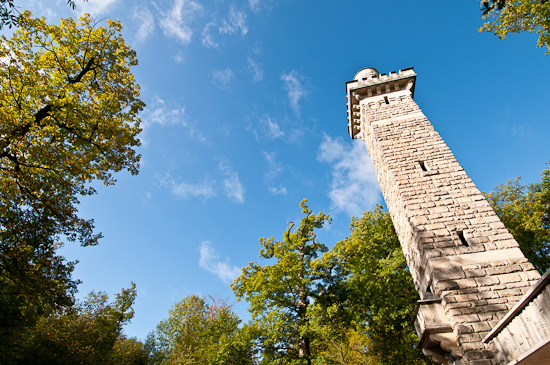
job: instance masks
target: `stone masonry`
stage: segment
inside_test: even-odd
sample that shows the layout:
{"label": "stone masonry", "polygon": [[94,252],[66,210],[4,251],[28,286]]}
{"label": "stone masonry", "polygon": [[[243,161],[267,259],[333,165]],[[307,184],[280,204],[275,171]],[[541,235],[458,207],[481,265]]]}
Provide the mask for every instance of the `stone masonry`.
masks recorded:
{"label": "stone masonry", "polygon": [[462,364],[483,365],[507,363],[497,354],[501,350],[491,342],[481,341],[530,289],[541,276],[522,254],[517,243],[461,166],[449,148],[413,99],[416,75],[412,68],[380,75],[374,68],[365,68],[357,73],[354,79],[346,84],[348,107],[348,130],[352,138],[362,138],[366,145],[416,287],[421,298],[417,306],[415,325],[423,352],[439,364]]}

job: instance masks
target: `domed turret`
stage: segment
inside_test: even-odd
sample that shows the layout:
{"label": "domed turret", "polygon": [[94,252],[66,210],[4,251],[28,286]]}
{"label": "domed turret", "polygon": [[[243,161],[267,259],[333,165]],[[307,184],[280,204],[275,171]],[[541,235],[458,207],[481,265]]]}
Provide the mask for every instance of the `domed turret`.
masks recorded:
{"label": "domed turret", "polygon": [[369,67],[368,67],[361,70],[355,75],[354,80],[360,81],[364,81],[379,77],[379,73],[375,68]]}

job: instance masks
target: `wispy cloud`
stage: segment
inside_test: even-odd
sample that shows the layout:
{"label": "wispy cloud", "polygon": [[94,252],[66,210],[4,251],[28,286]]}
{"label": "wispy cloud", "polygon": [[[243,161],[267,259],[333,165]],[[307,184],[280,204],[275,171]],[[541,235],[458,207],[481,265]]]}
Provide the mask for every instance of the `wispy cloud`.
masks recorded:
{"label": "wispy cloud", "polygon": [[229,85],[234,78],[235,78],[235,74],[233,72],[230,68],[226,68],[225,70],[214,70],[212,73],[212,83],[217,87],[222,90],[227,90],[229,89]]}
{"label": "wispy cloud", "polygon": [[219,47],[219,43],[215,41],[212,32],[213,29],[217,29],[217,27],[215,23],[212,22],[207,24],[204,28],[202,32],[202,45],[208,48],[217,48]]}
{"label": "wispy cloud", "polygon": [[281,79],[283,82],[283,86],[287,93],[287,97],[289,101],[291,107],[294,111],[296,115],[299,115],[300,109],[300,102],[307,94],[306,88],[304,86],[304,77],[300,75],[295,71],[290,71],[292,72],[281,75]]}
{"label": "wispy cloud", "polygon": [[219,28],[220,33],[225,34],[235,34],[240,31],[241,35],[244,35],[248,33],[248,28],[246,24],[246,12],[238,10],[233,6],[231,6],[228,14],[227,18],[223,19]]}
{"label": "wispy cloud", "polygon": [[284,169],[282,164],[276,160],[276,152],[269,152],[263,151],[264,158],[267,164],[267,168],[264,174],[264,179],[268,181],[274,180],[276,178],[280,176]]}
{"label": "wispy cloud", "polygon": [[139,43],[145,41],[154,30],[155,26],[154,16],[149,10],[148,8],[144,7],[135,7],[132,13],[132,17],[136,22],[136,23],[140,25],[136,33],[136,39]]}
{"label": "wispy cloud", "polygon": [[258,12],[262,10],[267,10],[271,9],[273,4],[276,1],[272,0],[248,0],[248,2],[250,9],[254,12]]}
{"label": "wispy cloud", "polygon": [[142,126],[144,130],[141,137],[146,139],[147,131],[152,125],[157,124],[162,126],[177,125],[184,127],[188,136],[200,142],[206,142],[206,138],[187,118],[184,107],[174,107],[170,106],[162,99],[158,97],[154,97],[152,102],[150,104],[143,112],[141,117],[142,121]]}
{"label": "wispy cloud", "polygon": [[179,53],[175,55],[174,54],[173,58],[176,63],[184,63],[185,61],[185,57],[180,53]]}
{"label": "wispy cloud", "polygon": [[155,4],[157,8],[163,17],[160,21],[160,25],[166,36],[175,37],[178,41],[184,45],[186,45],[190,43],[193,32],[191,24],[200,13],[202,12],[203,8],[200,4],[192,0],[174,0],[173,7],[166,13],[159,9],[157,4]]}
{"label": "wispy cloud", "polygon": [[249,0],[249,5],[252,10],[257,10],[259,8],[260,0]]}
{"label": "wispy cloud", "polygon": [[219,163],[217,171],[213,171],[214,177],[208,176],[200,180],[196,180],[192,182],[175,179],[169,174],[161,175],[157,175],[157,180],[160,186],[166,187],[170,190],[171,194],[177,198],[183,199],[198,198],[205,201],[214,198],[218,196],[218,192],[223,191],[228,198],[240,204],[244,203],[245,199],[245,189],[240,180],[238,173],[232,168],[230,163],[223,158]]}
{"label": "wispy cloud", "polygon": [[224,190],[227,196],[232,199],[242,204],[245,199],[244,193],[245,191],[243,186],[239,179],[239,175],[230,166],[227,161],[224,160],[220,162],[219,167],[224,176],[223,184]]}
{"label": "wispy cloud", "polygon": [[230,262],[229,257],[222,261],[210,241],[202,241],[199,249],[200,251],[199,263],[200,267],[217,276],[225,283],[230,283],[236,279],[241,273],[241,269]]}
{"label": "wispy cloud", "polygon": [[111,10],[111,9],[118,0],[90,0],[86,2],[79,3],[79,9],[81,13],[88,13],[94,16],[104,14]]}
{"label": "wispy cloud", "polygon": [[503,123],[498,125],[498,129],[502,134],[523,139],[527,138],[532,137],[533,133],[532,129],[530,124],[525,123]]}
{"label": "wispy cloud", "polygon": [[252,74],[253,80],[253,82],[258,82],[262,80],[263,80],[264,74],[262,67],[262,65],[256,62],[250,57],[248,59],[248,71]]}
{"label": "wispy cloud", "polygon": [[269,116],[265,115],[261,120],[262,125],[264,129],[265,136],[271,139],[276,139],[280,138],[284,136],[284,133],[281,128],[279,124]]}
{"label": "wispy cloud", "polygon": [[160,179],[160,183],[162,186],[166,186],[170,188],[171,194],[178,198],[184,199],[196,197],[197,198],[201,198],[205,200],[211,199],[217,195],[215,187],[215,180],[210,179],[206,179],[197,183],[181,182],[177,182],[171,177],[168,175]]}
{"label": "wispy cloud", "polygon": [[319,149],[317,159],[322,162],[326,162],[330,164],[332,169],[332,179],[328,195],[334,207],[339,210],[355,216],[361,216],[364,211],[371,208],[376,203],[380,200],[380,191],[372,163],[362,140],[356,140],[349,142],[344,142],[342,138],[332,138],[325,135]]}
{"label": "wispy cloud", "polygon": [[276,118],[269,114],[265,114],[259,117],[255,116],[251,116],[246,127],[246,129],[253,133],[254,136],[258,141],[262,139],[273,140],[282,140],[287,143],[301,143],[301,139],[304,133],[304,129],[294,128],[295,123],[292,123],[285,118],[281,119]]}
{"label": "wispy cloud", "polygon": [[280,186],[278,187],[268,187],[268,190],[271,194],[276,195],[285,195],[287,194],[287,190],[285,186]]}
{"label": "wispy cloud", "polygon": [[236,9],[235,6],[231,6],[226,17],[220,20],[215,20],[206,24],[202,32],[202,43],[205,47],[214,48],[220,48],[220,42],[215,39],[216,35],[234,35],[239,34],[243,36],[248,33],[248,27],[246,23],[247,14],[244,11]]}
{"label": "wispy cloud", "polygon": [[277,181],[284,170],[283,165],[277,161],[275,152],[269,152],[263,151],[264,158],[266,162],[267,167],[264,173],[264,180],[268,186],[268,190],[271,194],[276,195],[283,195],[287,194],[287,188]]}

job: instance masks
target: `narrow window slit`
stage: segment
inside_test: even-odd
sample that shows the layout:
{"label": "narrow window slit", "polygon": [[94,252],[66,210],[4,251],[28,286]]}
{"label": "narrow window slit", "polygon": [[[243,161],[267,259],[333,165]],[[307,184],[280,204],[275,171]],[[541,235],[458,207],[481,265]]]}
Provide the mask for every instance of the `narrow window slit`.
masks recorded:
{"label": "narrow window slit", "polygon": [[425,295],[424,299],[433,299],[434,297],[432,290],[431,285],[428,285],[426,289]]}
{"label": "narrow window slit", "polygon": [[384,96],[384,100],[386,104],[389,104],[389,101],[387,96]]}
{"label": "narrow window slit", "polygon": [[462,231],[457,231],[457,234],[462,244],[463,245],[468,247],[469,246],[470,246],[468,242],[465,238],[464,236],[464,232]]}
{"label": "narrow window slit", "polygon": [[423,172],[424,171],[428,171],[427,169],[424,161],[418,161],[419,164]]}

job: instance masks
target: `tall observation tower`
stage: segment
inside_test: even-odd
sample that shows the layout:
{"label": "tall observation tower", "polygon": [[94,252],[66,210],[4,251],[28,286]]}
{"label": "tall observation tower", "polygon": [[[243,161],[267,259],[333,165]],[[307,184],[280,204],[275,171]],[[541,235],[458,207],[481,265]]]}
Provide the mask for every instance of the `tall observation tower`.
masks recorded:
{"label": "tall observation tower", "polygon": [[459,163],[449,148],[413,99],[417,74],[410,68],[381,75],[375,68],[364,68],[357,73],[352,81],[346,83],[348,115],[348,130],[351,137],[363,139],[371,157],[378,180],[416,287],[421,299],[418,303],[415,324],[422,350],[438,364],[471,364],[480,365],[517,363],[535,348],[543,348],[550,337],[550,328],[542,335],[531,334],[533,327],[521,327],[521,323],[541,321],[533,316],[542,315],[548,319],[548,304],[535,308],[531,317],[525,317],[526,308],[535,304],[537,293],[533,294],[534,287],[539,287],[538,293],[548,291],[539,274],[523,255],[517,243]]}

